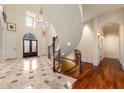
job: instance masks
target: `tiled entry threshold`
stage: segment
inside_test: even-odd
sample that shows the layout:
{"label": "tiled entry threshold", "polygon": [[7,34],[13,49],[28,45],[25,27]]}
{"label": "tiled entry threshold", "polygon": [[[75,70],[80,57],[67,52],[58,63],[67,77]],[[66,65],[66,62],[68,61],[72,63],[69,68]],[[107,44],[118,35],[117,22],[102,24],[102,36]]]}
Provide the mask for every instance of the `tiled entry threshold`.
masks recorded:
{"label": "tiled entry threshold", "polygon": [[34,58],[20,59],[16,59],[8,60],[4,62],[0,62],[0,89],[67,89],[72,88],[72,84],[76,81],[76,79],[63,75],[62,75],[58,73],[54,73],[52,70],[52,61],[47,58],[48,57],[42,56],[44,57]]}

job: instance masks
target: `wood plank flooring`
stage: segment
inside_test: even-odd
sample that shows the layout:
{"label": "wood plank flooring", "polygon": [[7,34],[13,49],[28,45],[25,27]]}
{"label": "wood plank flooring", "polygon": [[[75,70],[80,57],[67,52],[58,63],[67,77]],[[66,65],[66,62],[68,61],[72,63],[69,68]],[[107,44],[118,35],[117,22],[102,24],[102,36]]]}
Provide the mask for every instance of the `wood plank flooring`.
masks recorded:
{"label": "wood plank flooring", "polygon": [[81,79],[76,81],[73,85],[73,88],[76,89],[114,89],[118,88],[120,89],[124,88],[124,71],[123,71],[121,66],[119,62],[118,61],[113,59],[109,59],[105,58],[100,64],[100,65],[96,67],[91,64],[86,63],[84,64],[83,65],[82,73],[81,75]]}

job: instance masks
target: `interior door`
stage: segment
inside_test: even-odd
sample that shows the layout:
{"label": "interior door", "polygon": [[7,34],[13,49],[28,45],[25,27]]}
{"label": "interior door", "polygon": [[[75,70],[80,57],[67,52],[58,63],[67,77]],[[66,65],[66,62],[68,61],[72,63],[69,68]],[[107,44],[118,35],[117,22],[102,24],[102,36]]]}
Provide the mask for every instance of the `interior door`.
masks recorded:
{"label": "interior door", "polygon": [[23,40],[23,57],[26,57],[37,56],[37,50],[38,52],[37,45],[37,40]]}
{"label": "interior door", "polygon": [[5,44],[5,58],[8,59],[17,58],[16,45],[16,36],[15,32],[7,32],[5,36],[5,41],[6,39]]}

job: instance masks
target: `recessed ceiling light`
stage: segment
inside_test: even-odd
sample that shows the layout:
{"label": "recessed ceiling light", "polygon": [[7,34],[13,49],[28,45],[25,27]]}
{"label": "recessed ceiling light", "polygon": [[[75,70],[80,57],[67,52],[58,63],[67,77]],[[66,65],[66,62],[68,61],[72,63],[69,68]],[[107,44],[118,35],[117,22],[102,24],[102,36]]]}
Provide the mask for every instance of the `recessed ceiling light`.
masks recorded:
{"label": "recessed ceiling light", "polygon": [[69,42],[66,44],[69,46],[72,44]]}

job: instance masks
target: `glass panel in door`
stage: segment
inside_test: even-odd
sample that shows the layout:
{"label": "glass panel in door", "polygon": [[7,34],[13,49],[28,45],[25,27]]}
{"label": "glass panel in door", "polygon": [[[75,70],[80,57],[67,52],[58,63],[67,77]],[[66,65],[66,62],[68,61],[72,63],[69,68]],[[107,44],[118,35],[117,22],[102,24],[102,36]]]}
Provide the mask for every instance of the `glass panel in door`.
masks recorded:
{"label": "glass panel in door", "polygon": [[36,43],[37,45],[36,41],[32,41],[32,52],[37,52],[37,48],[35,47],[37,47]]}
{"label": "glass panel in door", "polygon": [[24,40],[24,53],[29,53],[30,51],[30,41],[28,40]]}

